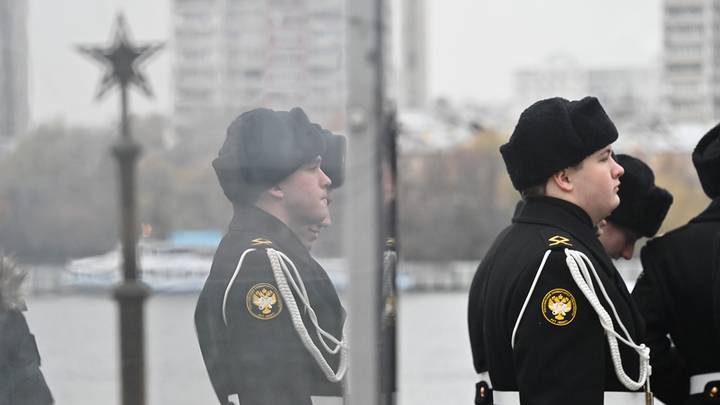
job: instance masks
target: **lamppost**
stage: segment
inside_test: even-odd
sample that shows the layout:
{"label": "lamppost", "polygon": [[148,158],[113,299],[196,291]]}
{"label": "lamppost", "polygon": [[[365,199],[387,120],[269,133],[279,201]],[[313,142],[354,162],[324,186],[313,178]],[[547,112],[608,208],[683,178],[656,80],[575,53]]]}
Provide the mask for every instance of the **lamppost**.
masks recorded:
{"label": "lamppost", "polygon": [[77,46],[80,52],[103,64],[106,68],[96,98],[99,99],[117,84],[120,88],[121,104],[120,137],[111,150],[118,161],[120,172],[121,230],[123,281],[114,288],[114,295],[120,310],[122,398],[122,405],[144,405],[145,401],[143,331],[143,304],[149,293],[149,288],[138,279],[138,269],[136,251],[138,226],[136,221],[134,168],[142,148],[131,137],[128,110],[128,88],[132,83],[148,96],[153,95],[144,76],[139,70],[139,65],[163,47],[162,43],[134,47],[130,42],[129,35],[124,18],[121,14],[117,16],[114,36],[111,44],[107,47],[91,46]]}

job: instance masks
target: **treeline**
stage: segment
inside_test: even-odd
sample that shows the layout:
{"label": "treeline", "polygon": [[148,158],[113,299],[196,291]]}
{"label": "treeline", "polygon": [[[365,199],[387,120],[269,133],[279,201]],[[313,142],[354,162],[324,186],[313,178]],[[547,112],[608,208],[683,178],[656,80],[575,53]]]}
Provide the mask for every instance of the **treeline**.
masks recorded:
{"label": "treeline", "polygon": [[[0,159],[0,247],[24,260],[60,260],[98,254],[113,248],[117,244],[119,212],[117,163],[109,150],[118,137],[114,129],[80,128],[54,123],[41,127],[19,140],[15,148]],[[498,149],[507,136],[486,131],[477,133],[471,141],[450,150],[428,151],[401,150],[398,162],[397,192],[399,220],[399,246],[403,258],[413,260],[480,260],[499,231],[509,223],[518,196],[509,183]],[[208,125],[207,132],[193,136],[172,133],[166,120],[158,115],[134,119],[132,125],[134,137],[144,147],[137,169],[139,222],[152,225],[153,237],[162,238],[177,230],[208,229],[225,230],[231,215],[231,207],[221,192],[210,164],[224,138],[224,126]],[[676,201],[662,229],[667,230],[681,225],[707,204],[697,183],[687,154],[669,154],[642,157],[656,170],[658,184],[672,190]],[[342,188],[336,191],[332,206],[333,226],[323,233],[314,251],[321,256],[342,256],[344,232],[342,228],[342,202],[351,197]]]}
{"label": "treeline", "polygon": [[[119,200],[118,166],[110,148],[117,140],[117,131],[108,129],[69,127],[61,123],[53,123],[41,127],[21,138],[14,149],[0,159],[0,246],[19,257],[31,260],[53,261],[96,254],[112,249],[118,242]],[[223,228],[226,224],[230,208],[219,189],[209,163],[216,152],[223,134],[209,134],[202,142],[195,140],[191,142],[171,137],[167,121],[158,115],[135,119],[132,124],[134,137],[143,147],[137,170],[138,202],[139,221],[153,226],[153,236],[162,238],[175,229],[194,229]]]}

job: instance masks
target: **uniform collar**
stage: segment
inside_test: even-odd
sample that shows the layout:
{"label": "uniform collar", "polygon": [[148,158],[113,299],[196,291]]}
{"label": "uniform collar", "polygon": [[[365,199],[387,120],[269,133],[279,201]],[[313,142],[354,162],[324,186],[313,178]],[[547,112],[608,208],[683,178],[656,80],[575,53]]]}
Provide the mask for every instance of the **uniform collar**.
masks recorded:
{"label": "uniform collar", "polygon": [[253,234],[253,238],[265,238],[273,242],[273,244],[293,254],[310,255],[307,249],[300,240],[284,223],[274,216],[254,206],[242,205],[235,205],[233,217],[229,227],[231,231],[247,232]]}
{"label": "uniform collar", "polygon": [[579,241],[594,253],[595,258],[604,263],[606,267],[614,267],[597,237],[596,230],[589,215],[580,207],[570,202],[557,198],[542,196],[544,197],[529,197],[522,206],[516,207],[516,212],[513,222],[518,223],[538,224],[560,229]]}
{"label": "uniform collar", "polygon": [[570,202],[556,198],[543,196],[541,197],[528,197],[524,203],[518,203],[513,220],[513,222],[526,223],[532,223],[556,226],[570,232],[570,230],[588,228],[594,233],[594,226],[590,217],[582,208]]}
{"label": "uniform collar", "polygon": [[720,196],[711,201],[707,208],[697,216],[690,221],[692,223],[713,221],[712,222],[720,221]]}

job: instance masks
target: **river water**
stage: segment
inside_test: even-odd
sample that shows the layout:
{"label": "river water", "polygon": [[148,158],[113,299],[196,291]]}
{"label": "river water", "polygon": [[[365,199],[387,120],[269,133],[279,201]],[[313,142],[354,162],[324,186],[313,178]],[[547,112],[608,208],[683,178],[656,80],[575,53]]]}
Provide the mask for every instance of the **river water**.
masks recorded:
{"label": "river water", "polygon": [[[42,359],[42,369],[58,405],[76,405],[119,404],[118,306],[108,294],[66,294],[48,295],[29,296],[26,315],[31,331],[35,334]],[[405,405],[430,404],[471,404],[474,396],[474,375],[466,329],[467,294],[462,292],[444,293],[407,293],[400,296],[398,342],[398,403]],[[196,405],[217,403],[208,380],[196,341],[193,320],[196,294],[158,295],[149,298],[146,309],[146,374],[148,404]]]}

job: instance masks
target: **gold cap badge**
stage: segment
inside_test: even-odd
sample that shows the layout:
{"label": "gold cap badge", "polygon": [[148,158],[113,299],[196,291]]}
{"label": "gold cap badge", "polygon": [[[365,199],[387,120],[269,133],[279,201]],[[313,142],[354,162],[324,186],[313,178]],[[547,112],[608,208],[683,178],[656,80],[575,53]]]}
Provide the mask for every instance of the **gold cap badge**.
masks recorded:
{"label": "gold cap badge", "polygon": [[274,318],[282,311],[282,301],[277,289],[273,285],[266,283],[258,283],[251,287],[246,297],[246,306],[251,315],[256,318],[262,320],[269,320]]}
{"label": "gold cap badge", "polygon": [[554,326],[565,326],[572,322],[576,316],[577,306],[575,299],[569,291],[561,288],[556,288],[549,291],[544,297],[541,304],[541,310],[545,319]]}

